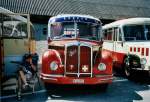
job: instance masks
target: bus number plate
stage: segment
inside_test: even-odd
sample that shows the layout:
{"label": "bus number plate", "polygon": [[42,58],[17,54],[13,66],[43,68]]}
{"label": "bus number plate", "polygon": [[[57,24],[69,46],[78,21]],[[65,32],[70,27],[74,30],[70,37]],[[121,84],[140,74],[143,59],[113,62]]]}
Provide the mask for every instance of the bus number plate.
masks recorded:
{"label": "bus number plate", "polygon": [[73,83],[80,84],[84,84],[84,79],[73,79]]}

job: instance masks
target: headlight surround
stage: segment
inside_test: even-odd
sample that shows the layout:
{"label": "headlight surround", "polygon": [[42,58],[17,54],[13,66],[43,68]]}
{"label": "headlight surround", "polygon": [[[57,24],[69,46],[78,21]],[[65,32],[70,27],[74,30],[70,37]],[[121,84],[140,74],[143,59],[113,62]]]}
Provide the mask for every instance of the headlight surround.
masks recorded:
{"label": "headlight surround", "polygon": [[140,62],[141,62],[142,65],[145,65],[147,62],[146,58],[141,58]]}
{"label": "headlight surround", "polygon": [[50,63],[50,70],[55,71],[58,69],[58,63],[57,65],[56,61],[54,61]]}
{"label": "headlight surround", "polygon": [[100,63],[98,66],[98,70],[103,71],[107,70],[106,69],[106,65],[104,63]]}

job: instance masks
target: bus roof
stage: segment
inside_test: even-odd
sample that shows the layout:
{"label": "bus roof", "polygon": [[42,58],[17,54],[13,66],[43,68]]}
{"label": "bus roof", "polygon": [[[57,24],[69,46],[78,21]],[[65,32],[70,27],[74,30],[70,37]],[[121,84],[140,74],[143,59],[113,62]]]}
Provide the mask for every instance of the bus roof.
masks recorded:
{"label": "bus roof", "polygon": [[[15,14],[11,11],[4,8],[0,7],[0,13],[6,14],[7,15],[15,19],[23,22],[27,22],[27,19],[23,17],[18,14],[18,15]],[[11,16],[11,14],[12,14],[12,15]],[[13,16],[13,14],[14,14],[14,15]]]}
{"label": "bus roof", "polygon": [[109,28],[116,27],[123,25],[127,25],[136,24],[150,24],[150,18],[138,17],[140,18],[131,18],[120,20],[107,24],[103,26],[103,29]]}
{"label": "bus roof", "polygon": [[93,23],[97,23],[101,24],[101,21],[99,19],[89,15],[73,14],[60,14],[62,15],[58,15],[53,17],[49,19],[49,23],[60,22],[75,22],[73,21],[80,22],[86,22]]}

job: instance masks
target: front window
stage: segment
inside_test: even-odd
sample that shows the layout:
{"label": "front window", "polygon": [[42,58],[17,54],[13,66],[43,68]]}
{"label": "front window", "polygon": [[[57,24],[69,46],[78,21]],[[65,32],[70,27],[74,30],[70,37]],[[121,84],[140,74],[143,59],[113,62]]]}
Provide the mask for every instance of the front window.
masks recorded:
{"label": "front window", "polygon": [[99,38],[99,32],[100,32],[99,30],[100,26],[96,24],[88,23],[83,23],[79,22],[75,23],[73,22],[64,22],[62,23],[58,22],[54,22],[56,23],[51,24],[51,38],[56,40],[57,39],[61,39],[76,38],[76,37],[80,38],[92,40],[98,40]]}
{"label": "front window", "polygon": [[138,41],[143,40],[150,40],[150,25],[127,25],[123,27],[124,35],[124,37],[126,41],[130,41],[135,40],[133,41],[138,40],[140,40]]}
{"label": "front window", "polygon": [[82,23],[78,23],[77,31],[78,29],[79,31],[78,37],[81,38],[92,40],[99,40],[99,37],[100,33],[99,35],[100,31],[100,26],[95,24]]}

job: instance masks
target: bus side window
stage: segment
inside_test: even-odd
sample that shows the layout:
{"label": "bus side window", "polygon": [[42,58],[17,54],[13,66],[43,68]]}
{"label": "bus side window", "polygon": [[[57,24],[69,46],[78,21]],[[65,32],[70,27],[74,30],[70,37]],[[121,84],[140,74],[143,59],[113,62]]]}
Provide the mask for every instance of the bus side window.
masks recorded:
{"label": "bus side window", "polygon": [[146,25],[145,31],[146,33],[147,40],[150,40],[150,25]]}
{"label": "bus side window", "polygon": [[15,37],[27,37],[27,24],[23,22],[21,22],[16,26],[16,30],[19,31],[17,33],[19,34]]}
{"label": "bus side window", "polygon": [[107,40],[107,30],[103,30],[103,39],[106,40]]}
{"label": "bus side window", "polygon": [[112,41],[112,29],[108,29],[103,31],[104,36],[104,40],[108,40]]}
{"label": "bus side window", "polygon": [[112,40],[112,37],[113,33],[112,29],[109,29],[108,32],[107,38],[108,40]]}
{"label": "bus side window", "polygon": [[117,28],[113,28],[113,41],[117,41]]}
{"label": "bus side window", "polygon": [[116,41],[122,41],[122,37],[121,30],[117,27],[116,27],[112,30],[114,31],[114,35],[113,40]]}
{"label": "bus side window", "polygon": [[118,28],[119,36],[119,41],[122,41],[122,35],[121,30],[122,29]]}

